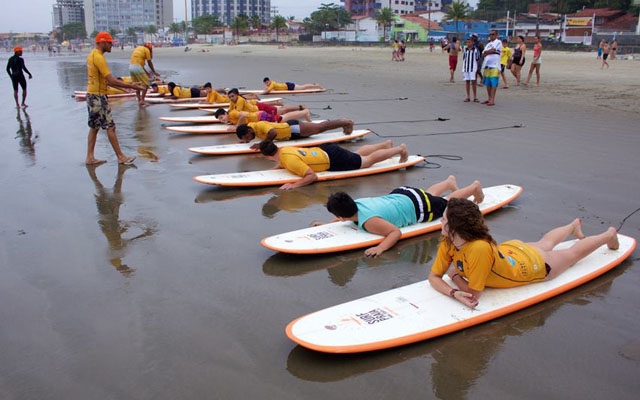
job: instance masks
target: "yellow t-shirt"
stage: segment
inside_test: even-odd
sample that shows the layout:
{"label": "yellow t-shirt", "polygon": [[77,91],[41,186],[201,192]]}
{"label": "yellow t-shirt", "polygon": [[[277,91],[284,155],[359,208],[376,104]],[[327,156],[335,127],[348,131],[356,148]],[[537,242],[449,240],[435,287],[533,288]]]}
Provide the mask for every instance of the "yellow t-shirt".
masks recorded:
{"label": "yellow t-shirt", "polygon": [[125,90],[118,88],[112,87],[108,87],[107,92],[108,95],[122,94],[127,93]]}
{"label": "yellow t-shirt", "polygon": [[181,98],[191,98],[191,90],[192,89],[179,86],[176,86],[173,90],[172,94],[176,97]]}
{"label": "yellow t-shirt", "polygon": [[444,275],[452,263],[459,274],[467,279],[470,288],[477,291],[482,291],[485,287],[504,288],[519,286],[543,280],[546,275],[545,261],[539,252],[534,248],[518,240],[507,241],[496,246],[484,240],[477,240],[467,243],[458,250],[449,242],[443,240],[439,246],[436,258],[431,269],[436,275]]}
{"label": "yellow t-shirt", "polygon": [[266,89],[267,91],[276,90],[288,90],[288,87],[286,83],[281,83],[274,81],[270,81],[270,83],[267,87]]}
{"label": "yellow t-shirt", "polygon": [[[244,112],[245,114],[245,118],[244,123],[248,124],[248,125],[253,127],[250,123],[255,123],[259,121],[259,114],[256,112]],[[241,113],[237,110],[232,110],[228,112],[229,120],[230,124],[237,124],[239,120],[240,114]]]}
{"label": "yellow t-shirt", "polygon": [[254,104],[258,101],[248,101],[244,98],[240,96],[238,96],[237,101],[234,103],[230,103],[229,110],[229,111],[234,110],[240,111],[255,112],[259,111],[258,107]]}
{"label": "yellow t-shirt", "polygon": [[[223,95],[216,91],[212,90],[208,94],[206,98],[206,102],[211,103],[230,103],[230,99],[227,96]],[[231,109],[231,107],[228,108]]]}
{"label": "yellow t-shirt", "polygon": [[501,51],[500,60],[500,64],[503,65],[507,65],[508,61],[511,57],[513,55],[513,51],[510,47],[504,46]]}
{"label": "yellow t-shirt", "polygon": [[151,53],[149,49],[145,46],[138,46],[133,50],[130,60],[130,64],[137,64],[144,67],[146,60],[151,60]]}
{"label": "yellow t-shirt", "polygon": [[157,89],[157,93],[162,94],[170,94],[169,88],[165,85],[158,85]]}
{"label": "yellow t-shirt", "polygon": [[263,121],[257,122],[251,122],[246,124],[254,130],[256,137],[262,140],[266,139],[269,132],[273,128],[276,132],[276,136],[273,140],[289,140],[291,137],[291,129],[289,123],[274,123]]}
{"label": "yellow t-shirt", "polygon": [[87,93],[92,94],[108,94],[108,89],[106,77],[111,74],[106,62],[104,55],[97,49],[93,49],[87,57],[87,70],[88,78]]}
{"label": "yellow t-shirt", "polygon": [[280,166],[297,175],[303,177],[310,168],[315,172],[319,172],[328,170],[330,166],[330,161],[326,153],[320,147],[303,148],[289,147],[280,148]]}

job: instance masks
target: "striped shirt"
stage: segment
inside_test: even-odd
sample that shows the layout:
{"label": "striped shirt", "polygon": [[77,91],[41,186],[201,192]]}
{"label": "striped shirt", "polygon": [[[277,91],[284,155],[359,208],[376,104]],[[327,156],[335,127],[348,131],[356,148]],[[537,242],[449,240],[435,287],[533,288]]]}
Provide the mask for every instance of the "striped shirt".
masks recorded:
{"label": "striped shirt", "polygon": [[480,54],[478,49],[474,47],[474,48],[470,49],[466,48],[464,50],[463,57],[463,61],[462,72],[473,73],[477,71],[478,67],[478,62]]}

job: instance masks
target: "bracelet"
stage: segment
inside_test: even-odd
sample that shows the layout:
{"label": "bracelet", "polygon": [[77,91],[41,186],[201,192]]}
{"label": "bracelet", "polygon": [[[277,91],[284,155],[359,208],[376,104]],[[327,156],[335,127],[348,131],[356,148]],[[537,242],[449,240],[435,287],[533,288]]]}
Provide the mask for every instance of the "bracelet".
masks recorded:
{"label": "bracelet", "polygon": [[455,293],[460,290],[453,288],[452,288],[449,294],[451,296],[449,297],[455,298]]}
{"label": "bracelet", "polygon": [[454,281],[454,279],[457,275],[458,277],[461,276],[457,273],[455,273],[451,278],[452,281]]}

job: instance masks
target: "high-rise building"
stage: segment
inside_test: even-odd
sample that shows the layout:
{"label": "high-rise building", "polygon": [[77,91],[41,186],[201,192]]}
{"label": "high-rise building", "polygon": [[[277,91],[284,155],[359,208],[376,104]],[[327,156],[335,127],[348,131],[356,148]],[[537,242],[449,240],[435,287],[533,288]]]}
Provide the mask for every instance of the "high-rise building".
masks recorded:
{"label": "high-rise building", "polygon": [[65,25],[75,23],[85,23],[84,0],[57,0],[56,4],[53,5],[53,29],[59,29]]}
{"label": "high-rise building", "polygon": [[173,21],[173,0],[84,0],[85,4],[85,24],[88,32],[99,31],[108,31],[114,29],[123,32],[128,28],[143,28],[153,25],[158,29],[170,26]]}
{"label": "high-rise building", "polygon": [[350,12],[352,16],[374,16],[383,8],[390,8],[395,14],[399,15],[412,14],[415,10],[415,0],[339,0],[345,4],[344,7],[346,11]]}
{"label": "high-rise building", "polygon": [[249,17],[254,15],[258,15],[263,23],[270,24],[271,16],[271,0],[191,0],[191,19],[196,18],[207,14],[216,15],[223,24],[227,25],[231,25],[236,16],[243,14]]}

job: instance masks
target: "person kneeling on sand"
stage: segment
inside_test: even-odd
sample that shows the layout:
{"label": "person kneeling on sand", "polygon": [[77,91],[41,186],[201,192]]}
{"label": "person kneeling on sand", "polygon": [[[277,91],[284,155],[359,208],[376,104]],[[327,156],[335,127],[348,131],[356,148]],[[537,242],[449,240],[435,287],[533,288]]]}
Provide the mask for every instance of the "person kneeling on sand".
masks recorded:
{"label": "person kneeling on sand", "polygon": [[[319,122],[318,123],[308,122],[302,122],[295,120],[279,123],[273,123],[262,121],[239,125],[236,130],[236,133],[241,142],[248,143],[257,138],[265,142],[276,140],[295,140],[307,137],[333,129],[342,128],[345,135],[351,134],[353,130],[353,121],[344,119]],[[251,146],[252,149],[259,149],[262,143],[257,143]]]}
{"label": "person kneeling on sand", "polygon": [[[466,199],[450,199],[442,219],[442,239],[428,278],[432,287],[439,292],[449,296],[471,308],[476,308],[485,287],[500,288],[514,287],[553,279],[604,244],[611,250],[618,250],[619,244],[616,228],[611,227],[597,235],[587,237],[582,233],[581,219],[575,219],[571,223],[551,230],[536,242],[524,243],[518,240],[512,240],[498,244],[493,239],[477,205]],[[554,251],[555,246],[566,239],[570,234],[579,239],[571,247]],[[441,278],[446,272],[456,287],[451,286]]]}
{"label": "person kneeling on sand", "polygon": [[[359,228],[371,233],[384,236],[384,240],[377,245],[365,250],[365,256],[375,257],[392,248],[400,239],[402,234],[399,228],[425,222],[429,222],[441,218],[447,205],[448,200],[440,195],[450,191],[448,199],[473,197],[475,203],[481,203],[484,199],[484,195],[480,181],[475,181],[465,188],[458,188],[455,176],[451,175],[446,179],[425,189],[404,186],[396,188],[387,195],[377,197],[363,198],[354,200],[346,192],[338,192],[331,195],[328,200],[326,206],[328,211],[337,217],[330,222],[343,221],[354,221]],[[314,226],[323,224],[320,222],[313,222]]]}
{"label": "person kneeling on sand", "polygon": [[381,143],[372,145],[366,145],[354,152],[345,149],[334,143],[326,143],[316,147],[305,148],[289,147],[278,148],[273,141],[264,141],[260,143],[260,150],[264,157],[276,162],[276,168],[284,169],[303,178],[298,181],[282,185],[280,189],[288,190],[311,184],[317,180],[316,172],[329,171],[348,171],[366,168],[397,155],[400,156],[400,163],[406,162],[409,157],[405,143],[394,147],[391,139]]}

